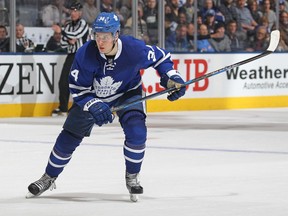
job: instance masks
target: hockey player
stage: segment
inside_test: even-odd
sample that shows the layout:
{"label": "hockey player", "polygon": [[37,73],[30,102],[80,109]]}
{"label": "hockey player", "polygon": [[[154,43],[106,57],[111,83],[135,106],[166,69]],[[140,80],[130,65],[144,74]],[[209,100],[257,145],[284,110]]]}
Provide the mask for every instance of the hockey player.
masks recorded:
{"label": "hockey player", "polygon": [[[101,126],[108,123],[112,123],[114,116],[110,108],[142,98],[142,83],[139,70],[154,67],[158,72],[161,78],[159,83],[165,88],[184,83],[179,73],[173,69],[170,53],[156,46],[147,46],[144,42],[129,36],[119,36],[120,24],[119,19],[115,13],[110,13],[102,12],[97,17],[92,27],[95,40],[91,40],[85,44],[77,51],[71,70],[69,77],[69,86],[74,102],[70,110],[61,132],[58,137],[50,155],[45,172],[41,178],[28,186],[29,193],[26,198],[38,196],[48,189],[54,189],[56,179],[70,160],[74,151],[80,144],[82,140],[85,136],[89,136],[94,124]],[[146,116],[142,102],[121,110],[116,113],[125,136],[123,151],[125,159],[126,174],[125,172],[126,185],[132,201],[137,201],[138,197],[137,194],[142,194],[143,190],[139,180],[139,175],[144,156],[147,131],[145,122]],[[167,96],[170,101],[177,100],[185,94],[185,87],[178,88],[178,89]]]}

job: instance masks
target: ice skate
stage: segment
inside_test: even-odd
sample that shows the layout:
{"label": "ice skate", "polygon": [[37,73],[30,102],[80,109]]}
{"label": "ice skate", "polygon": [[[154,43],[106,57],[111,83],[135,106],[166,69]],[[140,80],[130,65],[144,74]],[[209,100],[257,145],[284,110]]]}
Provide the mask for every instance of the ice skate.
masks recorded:
{"label": "ice skate", "polygon": [[28,187],[29,192],[28,193],[26,196],[26,198],[30,198],[35,197],[40,195],[44,192],[49,189],[51,190],[56,189],[56,185],[55,183],[56,177],[51,177],[45,173],[40,179],[30,184]]}
{"label": "ice skate", "polygon": [[126,181],[126,186],[130,194],[130,200],[133,202],[137,202],[139,198],[138,194],[143,194],[143,189],[140,183],[139,173],[131,174],[127,172],[126,173],[126,177],[125,175]]}

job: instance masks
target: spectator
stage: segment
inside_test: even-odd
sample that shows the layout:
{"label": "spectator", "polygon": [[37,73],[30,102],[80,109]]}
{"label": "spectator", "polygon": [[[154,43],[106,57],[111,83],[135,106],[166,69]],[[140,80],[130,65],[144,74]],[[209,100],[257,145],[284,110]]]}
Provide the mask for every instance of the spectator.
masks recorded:
{"label": "spectator", "polygon": [[183,24],[179,24],[176,29],[175,33],[168,36],[165,41],[165,46],[166,50],[173,52],[187,52],[193,50],[193,49],[190,45],[187,39],[187,26]]}
{"label": "spectator", "polygon": [[65,25],[62,32],[61,44],[62,48],[66,48],[68,53],[63,66],[60,77],[59,83],[59,101],[60,103],[58,107],[52,111],[52,116],[66,116],[68,111],[68,105],[70,93],[68,83],[68,77],[70,70],[72,64],[76,53],[79,48],[87,41],[89,30],[88,25],[85,20],[81,18],[82,14],[82,4],[76,1],[72,3],[69,7],[71,20],[68,21]]}
{"label": "spectator", "polygon": [[262,16],[259,21],[258,25],[261,26],[265,26],[270,34],[269,23],[268,18],[266,16]]}
{"label": "spectator", "polygon": [[247,4],[248,4],[247,7],[249,9],[252,16],[256,23],[259,23],[261,18],[263,15],[263,14],[260,10],[259,5],[257,0],[249,0]]}
{"label": "spectator", "polygon": [[280,0],[279,3],[279,14],[283,11],[288,11],[288,2],[284,0]]}
{"label": "spectator", "polygon": [[143,19],[146,23],[147,24],[150,41],[151,44],[154,45],[158,43],[158,12],[157,1],[155,0],[147,0],[147,3],[145,8],[144,6],[143,15]]}
{"label": "spectator", "polygon": [[270,0],[265,0],[263,3],[263,16],[267,17],[269,25],[268,28],[269,32],[271,30],[272,26],[276,24],[277,18],[276,13],[272,10],[270,8]]}
{"label": "spectator", "polygon": [[172,13],[172,9],[170,5],[166,4],[165,7],[165,34],[167,38],[170,34],[174,33],[178,24],[178,17],[176,16]]}
{"label": "spectator", "polygon": [[210,42],[208,38],[210,38],[210,36],[208,32],[208,28],[207,28],[206,24],[201,24],[199,27],[198,33],[197,44],[197,51],[200,52],[215,52],[215,51]]}
{"label": "spectator", "polygon": [[259,26],[256,31],[256,35],[255,36],[254,41],[250,42],[246,51],[251,52],[259,52],[263,51],[268,48],[269,42],[269,36],[267,28],[264,26]]}
{"label": "spectator", "polygon": [[246,6],[245,8],[246,0],[236,0],[236,4],[237,12],[240,18],[240,21],[242,29],[246,32],[248,37],[254,37],[255,33],[255,29],[258,24],[253,18],[250,11]]}
{"label": "spectator", "polygon": [[[209,34],[209,32],[207,29],[207,25],[205,23],[204,26],[200,26],[203,24],[198,25],[201,27],[198,29],[202,31],[200,32],[205,32],[204,34],[197,35],[197,40],[201,40],[205,39],[214,38],[220,37],[220,34],[216,32],[216,33]],[[187,38],[190,44],[194,47],[193,43],[194,41],[195,27],[193,23],[188,23],[187,26]],[[206,31],[206,29],[207,30],[207,34]]]}
{"label": "spectator", "polygon": [[225,25],[221,22],[215,25],[215,27],[214,32],[219,34],[218,35],[217,39],[216,37],[209,39],[210,41],[210,43],[216,52],[231,52],[231,42],[229,38],[225,33]]}
{"label": "spectator", "polygon": [[284,38],[287,37],[287,33],[286,35],[283,31],[280,31],[280,40],[278,45],[276,51],[281,52],[287,52],[288,50],[288,46],[285,42]]}
{"label": "spectator", "polygon": [[204,23],[205,23],[208,29],[208,33],[210,34],[214,33],[214,31],[215,25],[219,22],[217,21],[216,20],[215,15],[216,15],[214,10],[211,9],[204,14],[206,14],[205,17]]}
{"label": "spectator", "polygon": [[[218,33],[209,34],[209,32],[206,24],[205,23],[202,27],[200,23],[199,30],[197,36],[197,40],[200,40],[207,39],[220,36]],[[193,23],[188,23],[187,26],[187,38],[190,44],[194,41],[195,27]],[[201,32],[199,35],[199,31]],[[203,32],[205,33],[202,33]]]}
{"label": "spectator", "polygon": [[[148,32],[148,28],[146,22],[142,19],[143,15],[143,9],[142,4],[138,4],[138,33],[136,38],[142,40],[147,44],[150,44],[150,40]],[[123,30],[123,34],[128,35],[132,35],[132,15],[127,21],[125,26]]]}
{"label": "spectator", "polygon": [[0,26],[0,52],[9,52],[10,50],[10,45],[9,38],[7,38],[8,32],[7,33],[7,28],[5,26],[1,25]]}
{"label": "spectator", "polygon": [[[205,45],[209,46],[204,49],[205,50],[200,50],[200,52],[213,52],[215,51],[211,46],[210,42],[207,40],[211,38],[216,38],[222,36],[218,32],[210,34],[209,33],[208,29],[206,24],[200,24],[199,27],[197,37],[197,45],[201,46]],[[187,39],[191,47],[191,51],[197,51],[195,49],[194,41],[195,27],[193,23],[188,23],[187,26]],[[198,50],[198,47],[197,48]]]}
{"label": "spectator", "polygon": [[48,27],[52,26],[52,25],[56,24],[61,26],[64,25],[69,16],[69,11],[68,9],[64,7],[65,1],[66,0],[52,0],[51,4],[49,4],[43,7],[41,14],[41,18],[43,26]]}
{"label": "spectator", "polygon": [[[279,1],[279,5],[281,0],[280,1],[278,0],[269,0],[270,7],[271,11],[272,9],[275,13],[276,9],[276,1]],[[262,0],[261,3],[264,4],[265,2],[265,0]]]}
{"label": "spectator", "polygon": [[204,23],[204,21],[200,12],[197,12],[197,20],[196,20],[198,28],[200,27],[200,25]]}
{"label": "spectator", "polygon": [[101,0],[100,11],[103,12],[112,12],[113,10],[113,0]]}
{"label": "spectator", "polygon": [[85,3],[83,4],[82,15],[83,13],[82,17],[87,23],[90,27],[92,26],[93,22],[94,22],[97,15],[97,9],[95,5],[95,0],[85,0]]}
{"label": "spectator", "polygon": [[49,52],[66,52],[66,50],[61,47],[61,35],[62,37],[61,31],[61,27],[58,25],[53,25],[52,28],[54,32],[52,36],[49,39],[46,45],[46,51]]}
{"label": "spectator", "polygon": [[[280,14],[279,25],[279,29],[281,36],[281,38],[288,47],[288,12],[286,11],[282,11]],[[273,30],[276,29],[276,25],[275,24],[272,28]]]}
{"label": "spectator", "polygon": [[204,18],[204,21],[207,15],[207,13],[212,13],[212,11],[213,11],[215,18],[216,21],[219,22],[224,22],[225,20],[224,16],[223,15],[215,5],[213,0],[204,0],[204,5],[200,10],[203,20]]}
{"label": "spectator", "polygon": [[168,6],[169,6],[171,11],[170,10],[170,15],[173,21],[177,23],[178,23],[178,19],[179,5],[179,0],[168,0],[166,1]]}
{"label": "spectator", "polygon": [[227,25],[227,28],[225,32],[229,39],[230,39],[231,43],[230,45],[232,53],[233,52],[240,52],[245,50],[247,46],[247,37],[246,33],[240,30],[238,30],[237,26],[237,22],[234,20],[230,20]]}
{"label": "spectator", "polygon": [[186,2],[179,8],[179,12],[182,12],[186,14],[187,23],[189,23],[193,21],[194,17],[195,10],[194,5],[194,0],[186,0]]}
{"label": "spectator", "polygon": [[192,50],[195,51],[194,48],[195,50],[194,40],[195,28],[194,24],[190,22],[190,23],[187,24],[187,39],[190,45],[191,49],[192,52]]}
{"label": "spectator", "polygon": [[122,4],[120,8],[119,12],[122,16],[123,17],[122,20],[120,18],[121,27],[124,27],[126,23],[128,18],[131,17],[132,13],[132,0],[126,0],[126,2],[122,3]]}
{"label": "spectator", "polygon": [[282,35],[285,42],[288,47],[288,12],[286,11],[282,11],[280,14],[280,16],[279,29],[282,34],[280,35]]}
{"label": "spectator", "polygon": [[182,12],[179,12],[178,15],[178,24],[185,24],[185,26],[188,22],[187,21],[187,17],[186,13]]}
{"label": "spectator", "polygon": [[240,17],[234,4],[233,5],[233,0],[222,0],[222,4],[219,7],[219,11],[223,14],[225,21],[226,26],[231,20],[235,20],[237,22],[237,26],[241,31]]}
{"label": "spectator", "polygon": [[24,27],[22,24],[17,24],[16,27],[16,52],[33,52],[35,48],[35,46],[31,39],[28,39],[25,34]]}
{"label": "spectator", "polygon": [[[118,6],[115,11],[115,12],[119,18],[120,19],[121,27],[124,27],[126,25],[127,19],[131,17],[132,15],[132,0],[121,0],[124,1],[120,4],[118,4]],[[143,7],[144,5],[144,4],[142,0],[137,0],[139,1],[134,1],[135,3],[137,2],[139,6],[140,3]]]}

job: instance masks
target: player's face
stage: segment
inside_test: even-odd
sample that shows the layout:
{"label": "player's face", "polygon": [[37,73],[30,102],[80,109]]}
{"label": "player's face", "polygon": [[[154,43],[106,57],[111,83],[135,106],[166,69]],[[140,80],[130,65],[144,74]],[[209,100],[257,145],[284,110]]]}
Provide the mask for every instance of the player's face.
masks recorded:
{"label": "player's face", "polygon": [[99,32],[95,33],[95,40],[97,44],[98,48],[101,53],[105,53],[110,52],[113,46],[114,39],[111,33],[102,33]]}

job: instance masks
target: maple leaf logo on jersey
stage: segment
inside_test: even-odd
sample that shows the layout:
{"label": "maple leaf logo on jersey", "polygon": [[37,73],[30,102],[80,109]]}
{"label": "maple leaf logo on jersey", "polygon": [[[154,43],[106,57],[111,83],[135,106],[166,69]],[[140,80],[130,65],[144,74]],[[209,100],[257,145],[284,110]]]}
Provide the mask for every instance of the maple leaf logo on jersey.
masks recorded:
{"label": "maple leaf logo on jersey", "polygon": [[117,91],[121,85],[123,81],[115,82],[113,78],[109,76],[108,76],[101,79],[100,78],[100,83],[95,79],[94,83],[94,87],[96,95],[96,96],[101,97],[107,97],[111,95],[114,95]]}

